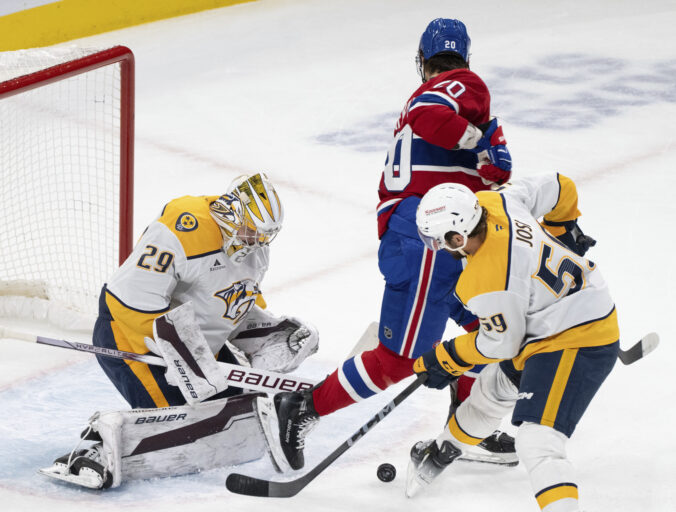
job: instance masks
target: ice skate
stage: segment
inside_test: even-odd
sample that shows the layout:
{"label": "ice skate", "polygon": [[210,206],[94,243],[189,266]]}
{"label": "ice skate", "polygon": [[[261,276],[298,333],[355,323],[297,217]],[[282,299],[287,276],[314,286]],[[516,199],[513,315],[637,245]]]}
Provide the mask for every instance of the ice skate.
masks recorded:
{"label": "ice skate", "polygon": [[[515,448],[515,441],[513,437],[502,431],[496,430],[491,436],[487,437],[476,447],[467,450],[457,459],[466,462],[477,462],[509,466],[514,466],[518,465],[518,458]],[[456,380],[449,386],[450,392],[450,403],[447,423],[451,418],[461,403],[458,397],[458,381]]]}
{"label": "ice skate", "polygon": [[101,443],[97,443],[88,449],[76,450],[56,459],[51,467],[38,469],[39,473],[45,476],[92,489],[104,489],[110,487],[113,482],[113,477],[105,464],[105,457]]}
{"label": "ice skate", "polygon": [[411,459],[409,463],[407,473],[406,496],[410,498],[414,496],[432,483],[445,468],[461,455],[461,450],[449,441],[445,440],[440,447],[435,439],[425,441],[419,441],[412,447],[410,455]]}
{"label": "ice skate", "polygon": [[458,459],[459,461],[487,463],[492,464],[508,466],[514,466],[518,465],[519,461],[515,448],[515,441],[513,437],[506,433],[496,430],[492,435],[486,438],[477,446],[467,449]]}
{"label": "ice skate", "polygon": [[255,410],[260,422],[263,433],[266,439],[269,456],[274,467],[278,472],[283,473],[289,471],[291,467],[288,461],[280,443],[280,438],[277,434],[278,418],[276,411],[271,399],[267,397],[257,397],[255,404]]}
{"label": "ice skate", "polygon": [[275,394],[274,403],[278,419],[280,441],[283,452],[291,467],[296,470],[304,467],[304,454],[305,438],[319,421],[319,416],[314,407],[311,393],[288,392]]}

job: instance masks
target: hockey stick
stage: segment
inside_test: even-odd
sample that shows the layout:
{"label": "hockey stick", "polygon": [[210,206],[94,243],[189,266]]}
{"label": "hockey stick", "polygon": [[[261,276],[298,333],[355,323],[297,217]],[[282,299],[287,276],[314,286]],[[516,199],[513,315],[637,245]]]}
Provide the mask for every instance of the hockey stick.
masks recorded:
{"label": "hockey stick", "polygon": [[651,352],[659,345],[659,337],[657,333],[653,332],[646,335],[633,346],[629,349],[627,351],[620,349],[618,353],[618,357],[623,364],[629,365],[635,362]]}
{"label": "hockey stick", "polygon": [[294,496],[310,483],[316,477],[371,430],[375,425],[381,421],[418,388],[425,380],[427,376],[419,376],[357,431],[310,471],[298,479],[285,482],[277,482],[255,478],[236,473],[230,474],[226,480],[226,486],[228,490],[234,493],[260,497],[290,497]]}
{"label": "hockey stick", "polygon": [[[258,391],[268,392],[291,391],[299,391],[312,388],[315,384],[290,375],[219,362],[228,371],[227,378],[229,384],[233,386]],[[13,339],[80,351],[98,355],[134,361],[157,366],[167,366],[163,358],[148,354],[141,354],[100,347],[87,343],[82,343],[39,336],[12,330],[0,326],[0,339],[4,338]]]}

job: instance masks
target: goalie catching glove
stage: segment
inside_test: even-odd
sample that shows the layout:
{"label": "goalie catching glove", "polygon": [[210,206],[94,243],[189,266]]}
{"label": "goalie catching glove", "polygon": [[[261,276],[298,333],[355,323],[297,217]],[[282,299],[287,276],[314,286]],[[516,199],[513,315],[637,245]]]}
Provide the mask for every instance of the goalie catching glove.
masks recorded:
{"label": "goalie catching glove", "polygon": [[235,348],[244,353],[250,365],[255,368],[286,373],[294,370],[308,357],[318,350],[319,335],[317,329],[310,324],[296,317],[276,316],[264,309],[254,306],[247,316],[244,324],[229,341]]}
{"label": "goalie catching glove", "polygon": [[452,340],[440,343],[434,348],[426,352],[421,356],[415,360],[413,368],[416,374],[426,374],[427,378],[424,382],[425,386],[437,389],[442,389],[447,386],[468,370],[472,369],[474,365],[469,365],[460,359],[455,352],[454,345],[454,338]]}

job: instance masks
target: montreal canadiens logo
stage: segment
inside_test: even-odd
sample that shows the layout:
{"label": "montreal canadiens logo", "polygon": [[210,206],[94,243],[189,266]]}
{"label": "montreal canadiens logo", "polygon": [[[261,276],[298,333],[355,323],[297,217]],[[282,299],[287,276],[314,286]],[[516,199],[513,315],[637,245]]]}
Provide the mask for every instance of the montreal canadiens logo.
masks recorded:
{"label": "montreal canadiens logo", "polygon": [[176,223],[175,227],[177,231],[186,232],[195,230],[198,226],[198,222],[196,218],[192,214],[185,212],[180,215]]}

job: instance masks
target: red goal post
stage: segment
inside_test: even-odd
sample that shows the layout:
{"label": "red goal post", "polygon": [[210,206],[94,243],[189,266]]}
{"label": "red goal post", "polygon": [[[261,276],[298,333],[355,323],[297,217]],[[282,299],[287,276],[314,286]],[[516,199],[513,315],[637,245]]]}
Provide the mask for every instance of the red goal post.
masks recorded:
{"label": "red goal post", "polygon": [[81,314],[90,321],[96,314],[98,293],[104,282],[131,251],[133,243],[134,55],[128,47],[117,46],[104,49],[76,48],[43,48],[0,53],[0,210],[5,221],[0,223],[0,294],[5,305],[0,304],[0,316],[43,316],[43,309],[50,319],[63,327],[70,327],[73,321],[69,313]]}

